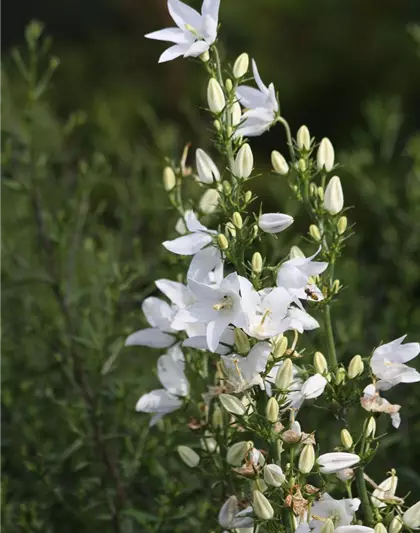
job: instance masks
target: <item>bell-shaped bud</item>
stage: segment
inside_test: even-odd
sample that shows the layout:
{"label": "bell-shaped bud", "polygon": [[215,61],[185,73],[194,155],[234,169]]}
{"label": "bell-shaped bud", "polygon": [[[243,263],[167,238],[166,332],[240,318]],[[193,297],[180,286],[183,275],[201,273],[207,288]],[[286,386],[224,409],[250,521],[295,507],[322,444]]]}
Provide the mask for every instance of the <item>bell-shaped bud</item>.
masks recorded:
{"label": "bell-shaped bud", "polygon": [[213,125],[216,130],[216,131],[220,131],[221,127],[221,122],[217,119],[213,121]]}
{"label": "bell-shaped bud", "polygon": [[343,445],[346,449],[351,449],[353,445],[353,441],[352,437],[350,433],[347,429],[343,429],[340,435],[341,441]]}
{"label": "bell-shaped bud", "polygon": [[315,461],[315,455],[314,446],[311,444],[306,444],[303,448],[299,457],[298,469],[301,473],[306,474],[310,473],[314,465]]}
{"label": "bell-shaped bud", "polygon": [[299,129],[297,133],[297,145],[300,150],[309,150],[311,145],[311,141],[309,129],[304,125],[299,128]]}
{"label": "bell-shaped bud", "polygon": [[321,352],[317,351],[314,355],[314,367],[317,373],[321,374],[321,375],[327,372],[328,370],[328,366],[327,361],[325,357]]}
{"label": "bell-shaped bud", "polygon": [[234,161],[233,168],[233,172],[236,177],[241,178],[248,178],[253,170],[254,160],[252,151],[249,144],[244,144],[239,150]]}
{"label": "bell-shaped bud", "polygon": [[392,520],[388,528],[388,533],[400,533],[402,526],[403,525],[401,520],[400,517],[395,516]]}
{"label": "bell-shaped bud", "polygon": [[326,453],[320,456],[317,461],[321,472],[326,474],[335,473],[346,468],[350,468],[356,464],[360,461],[360,457],[355,454],[344,452],[329,452],[331,453]]}
{"label": "bell-shaped bud", "polygon": [[348,367],[348,375],[349,379],[353,379],[362,374],[364,370],[364,364],[362,359],[360,355],[355,355],[351,360]]}
{"label": "bell-shaped bud", "polygon": [[283,336],[274,344],[273,355],[274,359],[280,359],[285,353],[287,349],[288,344],[288,340],[287,337]]}
{"label": "bell-shaped bud", "polygon": [[197,467],[200,461],[200,456],[193,450],[189,447],[187,446],[181,445],[177,447],[177,449],[178,453],[183,462],[188,466],[192,468]]}
{"label": "bell-shaped bud", "polygon": [[323,525],[320,530],[320,533],[334,533],[335,530],[335,526],[333,522],[330,518],[327,518],[323,523]]}
{"label": "bell-shaped bud", "polygon": [[241,229],[243,226],[243,221],[242,217],[239,212],[234,212],[232,216],[232,221],[234,225],[237,229]]}
{"label": "bell-shaped bud", "polygon": [[286,478],[282,470],[279,465],[273,464],[269,464],[264,467],[263,473],[264,477],[264,481],[270,486],[279,487],[284,483]]}
{"label": "bell-shaped bud", "polygon": [[337,385],[339,385],[345,382],[346,376],[347,375],[345,369],[342,367],[341,367],[337,369],[335,377],[335,381]]}
{"label": "bell-shaped bud", "polygon": [[246,411],[246,408],[240,400],[234,396],[229,394],[220,394],[219,399],[221,403],[225,410],[233,414],[238,415],[244,415]]}
{"label": "bell-shaped bud", "polygon": [[176,177],[174,172],[172,168],[168,166],[164,168],[163,175],[163,182],[165,191],[169,192],[175,187],[176,183]]}
{"label": "bell-shaped bud", "polygon": [[272,166],[275,172],[280,175],[287,175],[289,171],[289,166],[286,160],[281,153],[275,150],[271,152],[271,160]]}
{"label": "bell-shaped bud", "polygon": [[239,328],[235,328],[234,335],[235,344],[237,353],[241,354],[242,355],[246,355],[249,353],[250,349],[250,344],[249,339],[247,335],[243,330]]}
{"label": "bell-shaped bud", "polygon": [[266,407],[266,416],[267,420],[271,423],[275,423],[278,419],[279,411],[279,405],[275,397],[271,397],[268,401]]}
{"label": "bell-shaped bud", "polygon": [[328,138],[323,138],[319,146],[317,153],[317,168],[320,170],[324,169],[329,172],[331,171],[334,165],[335,155],[333,146],[331,142]]}
{"label": "bell-shaped bud", "polygon": [[235,495],[231,495],[223,505],[219,513],[218,518],[219,523],[221,527],[226,528],[230,528],[235,517],[239,510],[238,501]]}
{"label": "bell-shaped bud", "polygon": [[253,490],[253,505],[254,513],[260,518],[264,520],[269,520],[273,518],[274,512],[273,508],[267,498],[258,490]]}
{"label": "bell-shaped bud", "polygon": [[366,423],[365,426],[364,434],[365,438],[373,438],[375,437],[376,429],[376,421],[374,417],[372,415]]}
{"label": "bell-shaped bud", "polygon": [[294,219],[290,216],[285,214],[279,213],[268,213],[260,216],[258,220],[258,225],[261,230],[267,233],[277,233],[281,232],[289,227],[293,223]]}
{"label": "bell-shaped bud", "polygon": [[215,114],[219,114],[225,107],[226,103],[224,93],[222,88],[219,83],[215,78],[210,78],[207,89],[207,95],[208,105],[211,112]]}
{"label": "bell-shaped bud", "polygon": [[344,234],[347,228],[348,222],[347,217],[345,216],[341,216],[338,221],[337,224],[337,230],[339,234],[340,235]]}
{"label": "bell-shaped bud", "polygon": [[250,441],[242,441],[236,443],[229,447],[227,454],[226,459],[229,464],[233,466],[241,466],[244,462],[247,454],[249,450],[253,448],[253,443]]}
{"label": "bell-shaped bud", "polygon": [[320,242],[321,240],[321,234],[319,229],[317,225],[311,224],[309,228],[309,232],[311,236],[316,242]]}
{"label": "bell-shaped bud", "polygon": [[256,274],[260,274],[262,270],[263,266],[263,262],[261,254],[259,252],[255,252],[252,257],[252,262],[251,260],[252,267],[252,271]]}
{"label": "bell-shaped bud", "polygon": [[231,107],[230,109],[231,117],[231,123],[233,127],[237,126],[241,122],[242,116],[242,111],[239,102],[234,102]]}
{"label": "bell-shaped bud", "polygon": [[402,519],[405,525],[412,529],[420,529],[420,501],[419,501],[404,512]]}
{"label": "bell-shaped bud", "polygon": [[340,179],[338,176],[332,177],[327,186],[325,191],[324,198],[323,206],[327,211],[333,215],[337,214],[343,209],[344,205],[344,197]]}
{"label": "bell-shaped bud", "polygon": [[201,211],[205,214],[211,214],[216,210],[220,196],[219,192],[215,189],[208,189],[201,198],[199,202],[199,207]]}
{"label": "bell-shaped bud", "polygon": [[374,528],[374,533],[387,533],[387,530],[385,526],[382,522],[380,522],[376,524]]}
{"label": "bell-shaped bud", "polygon": [[293,376],[293,365],[291,359],[286,359],[281,366],[277,372],[275,379],[275,384],[277,388],[283,391],[287,391],[292,382]]}
{"label": "bell-shaped bud", "polygon": [[230,235],[235,238],[236,236],[236,229],[232,222],[228,222],[225,227],[225,232],[228,237]]}
{"label": "bell-shaped bud", "polygon": [[200,148],[196,150],[196,164],[199,180],[203,183],[207,184],[211,184],[215,181],[220,181],[220,173],[217,168],[215,164],[208,154]]}
{"label": "bell-shaped bud", "polygon": [[219,246],[221,250],[225,250],[228,249],[229,245],[227,238],[223,234],[219,234],[217,238],[217,241]]}
{"label": "bell-shaped bud", "polygon": [[249,66],[249,57],[247,53],[241,53],[243,54],[239,55],[234,64],[233,69],[233,74],[236,79],[240,79],[241,78],[247,73]]}

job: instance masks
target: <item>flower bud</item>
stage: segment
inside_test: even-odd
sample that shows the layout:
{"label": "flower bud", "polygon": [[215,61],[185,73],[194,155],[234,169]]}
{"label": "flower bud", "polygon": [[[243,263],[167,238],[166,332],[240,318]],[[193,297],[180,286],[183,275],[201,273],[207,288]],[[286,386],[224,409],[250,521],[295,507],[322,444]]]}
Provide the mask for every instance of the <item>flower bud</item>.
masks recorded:
{"label": "flower bud", "polygon": [[233,127],[237,126],[241,121],[242,115],[242,111],[239,102],[234,102],[231,107],[230,111],[231,115],[231,123]]}
{"label": "flower bud", "polygon": [[219,513],[218,518],[219,523],[221,527],[226,528],[230,528],[233,521],[235,517],[239,510],[238,506],[238,502],[236,496],[232,495],[227,500],[223,505]]}
{"label": "flower bud", "polygon": [[340,437],[341,437],[341,441],[343,445],[346,449],[351,449],[353,445],[353,441],[352,437],[350,433],[347,429],[343,429],[341,432]]}
{"label": "flower bud", "polygon": [[271,154],[271,160],[272,166],[275,172],[280,175],[287,175],[289,171],[289,166],[286,160],[280,152],[274,150]]}
{"label": "flower bud", "polygon": [[374,417],[370,417],[365,426],[365,429],[364,434],[365,438],[373,438],[375,437],[376,429],[376,421]]}
{"label": "flower bud", "polygon": [[252,197],[252,191],[249,190],[245,192],[244,199],[245,202],[248,203],[251,201]]}
{"label": "flower bud", "polygon": [[374,528],[374,533],[387,533],[387,529],[386,528],[382,522],[380,522],[376,524]]}
{"label": "flower bud", "polygon": [[325,191],[324,198],[323,207],[329,212],[333,215],[337,214],[343,209],[344,203],[344,198],[340,178],[337,176],[332,177],[327,186]]}
{"label": "flower bud", "polygon": [[305,160],[302,158],[300,158],[298,162],[298,170],[301,172],[305,172],[306,168],[307,170],[307,165]]}
{"label": "flower bud", "polygon": [[200,148],[196,150],[196,164],[198,175],[199,180],[203,183],[207,184],[211,184],[215,181],[220,181],[220,173],[215,164],[208,154]]}
{"label": "flower bud", "polygon": [[396,516],[397,517],[394,517],[390,524],[388,529],[388,533],[398,533],[401,531],[402,527],[402,523],[400,518]]}
{"label": "flower bud", "polygon": [[299,458],[298,468],[301,473],[306,474],[310,473],[314,465],[315,461],[315,455],[314,446],[311,444],[306,444],[303,448]]}
{"label": "flower bud", "polygon": [[259,232],[259,228],[257,224],[254,224],[252,228],[252,237],[255,238],[256,238]]}
{"label": "flower bud", "polygon": [[242,441],[236,443],[229,447],[227,452],[226,459],[229,464],[233,466],[241,466],[244,462],[247,454],[249,450],[253,448],[253,443],[250,441]]}
{"label": "flower bud", "polygon": [[233,74],[236,79],[242,78],[247,72],[249,67],[249,57],[247,53],[241,53],[243,54],[239,55],[234,64],[233,69]]}
{"label": "flower bud", "polygon": [[276,375],[275,382],[276,387],[281,390],[284,391],[288,390],[293,378],[293,365],[291,359],[286,359],[281,366],[278,371]]}
{"label": "flower bud", "polygon": [[318,189],[315,183],[310,183],[309,190],[311,196],[316,197],[318,193]]}
{"label": "flower bud", "polygon": [[232,223],[233,222],[228,222],[225,227],[225,231],[227,236],[229,233],[232,237],[236,237],[236,229]]}
{"label": "flower bud", "polygon": [[231,185],[228,181],[224,180],[222,183],[224,193],[227,195],[230,195],[232,191],[232,187]]}
{"label": "flower bud", "polygon": [[233,87],[233,84],[231,79],[227,78],[225,81],[225,86],[226,90],[228,93],[232,91]]}
{"label": "flower bud", "polygon": [[335,279],[332,285],[332,292],[333,294],[337,294],[339,291],[341,287],[340,285],[340,281],[339,279]]}
{"label": "flower bud", "polygon": [[236,156],[233,166],[233,172],[236,177],[241,178],[248,178],[252,172],[254,163],[253,154],[249,144],[244,144],[239,150]]}
{"label": "flower bud", "polygon": [[274,347],[273,354],[274,359],[279,359],[283,356],[287,349],[288,344],[288,340],[287,337],[283,336],[275,345]]}
{"label": "flower bud", "polygon": [[219,406],[216,406],[213,411],[212,418],[212,425],[214,429],[220,428],[223,427],[223,414]]}
{"label": "flower bud", "polygon": [[335,379],[337,385],[339,385],[345,381],[346,376],[346,372],[344,368],[341,367],[337,369]]}
{"label": "flower bud", "polygon": [[200,60],[204,63],[208,62],[210,58],[209,52],[207,50],[199,56]]}
{"label": "flower bud", "polygon": [[269,422],[274,423],[277,421],[279,413],[279,405],[277,401],[274,397],[271,397],[268,401],[266,407],[266,417]]}
{"label": "flower bud", "polygon": [[348,367],[348,375],[349,379],[353,379],[362,374],[364,370],[364,364],[360,355],[355,355],[351,360]]}
{"label": "flower bud", "polygon": [[248,337],[245,332],[241,329],[239,328],[235,328],[234,335],[235,344],[237,352],[242,355],[245,355],[249,353],[250,349],[250,343]]}
{"label": "flower bud", "polygon": [[264,480],[269,486],[280,487],[284,483],[286,478],[282,470],[279,465],[273,464],[269,464],[264,467]]}
{"label": "flower bud", "polygon": [[210,111],[215,114],[219,114],[224,108],[226,104],[225,97],[222,89],[219,83],[215,78],[210,78],[207,89],[207,98]]}
{"label": "flower bud", "polygon": [[405,511],[402,518],[405,525],[412,529],[420,529],[420,501],[415,504]]}
{"label": "flower bud", "polygon": [[316,372],[322,375],[323,374],[328,371],[328,365],[325,357],[321,352],[317,351],[314,355],[314,365]]}
{"label": "flower bud", "polygon": [[345,216],[341,216],[338,221],[337,224],[337,228],[339,235],[342,235],[346,231],[348,223],[347,217]]}
{"label": "flower bud", "polygon": [[340,470],[336,473],[336,477],[341,481],[345,483],[346,482],[354,478],[354,470],[351,468],[345,468],[341,470]]}
{"label": "flower bud", "polygon": [[260,518],[264,520],[268,520],[273,518],[274,514],[273,508],[267,498],[258,490],[253,490],[253,508],[256,515]]}
{"label": "flower bud", "polygon": [[308,128],[304,125],[299,128],[299,129],[297,133],[297,145],[300,150],[309,150],[310,148],[311,143],[310,134]]}
{"label": "flower bud", "polygon": [[383,481],[377,486],[372,493],[371,497],[371,501],[372,505],[376,508],[385,508],[388,501],[392,501],[395,495],[397,489],[398,481],[395,470],[391,470],[391,476],[387,478]]}
{"label": "flower bud", "polygon": [[321,472],[325,474],[335,473],[346,468],[349,468],[360,462],[360,457],[356,454],[344,452],[330,452],[319,456],[317,461]]}
{"label": "flower bud", "polygon": [[229,245],[227,238],[223,234],[219,234],[217,238],[217,241],[219,246],[221,250],[225,250],[228,249]]}
{"label": "flower bud", "polygon": [[175,187],[176,183],[176,177],[174,172],[172,168],[168,166],[164,168],[163,175],[163,182],[165,191],[169,192]]}
{"label": "flower bud", "polygon": [[200,440],[202,449],[210,453],[211,453],[215,452],[218,447],[217,442],[208,432],[203,436],[205,437]]}
{"label": "flower bud", "polygon": [[216,119],[216,120],[213,121],[213,125],[216,130],[216,131],[220,131],[221,127],[221,125],[220,121]]}
{"label": "flower bud", "polygon": [[184,463],[188,466],[192,468],[193,468],[199,465],[200,459],[199,455],[193,450],[190,447],[181,445],[177,447],[177,450],[180,457]]}
{"label": "flower bud", "polygon": [[314,240],[318,242],[321,241],[321,234],[319,229],[317,225],[311,224],[309,228],[309,232],[311,236]]}
{"label": "flower bud", "polygon": [[245,407],[241,401],[233,395],[227,394],[220,394],[219,399],[221,403],[225,410],[233,414],[238,415],[244,415],[246,411]]}
{"label": "flower bud", "polygon": [[328,138],[323,138],[319,146],[317,153],[317,167],[320,171],[325,168],[326,171],[331,171],[334,165],[334,158],[335,158],[333,146],[331,142]]}
{"label": "flower bud", "polygon": [[216,210],[218,202],[220,196],[219,192],[215,189],[208,189],[201,198],[199,202],[199,206],[201,210],[204,214],[211,214]]}
{"label": "flower bud", "polygon": [[292,246],[289,255],[290,259],[299,258],[305,258],[305,256],[304,254],[298,246]]}
{"label": "flower bud", "polygon": [[320,533],[334,533],[335,529],[335,527],[333,521],[329,518],[327,518],[323,524],[320,530]]}
{"label": "flower bud", "polygon": [[267,233],[278,233],[286,229],[293,223],[294,219],[290,216],[285,214],[279,213],[270,213],[261,215],[258,220],[258,225],[261,230]]}
{"label": "flower bud", "polygon": [[251,260],[252,267],[252,271],[256,274],[260,274],[262,270],[263,266],[263,262],[261,254],[259,252],[255,252],[252,257],[252,262]]}
{"label": "flower bud", "polygon": [[239,212],[234,212],[232,216],[232,221],[234,225],[237,229],[241,229],[243,226],[243,221],[242,217]]}

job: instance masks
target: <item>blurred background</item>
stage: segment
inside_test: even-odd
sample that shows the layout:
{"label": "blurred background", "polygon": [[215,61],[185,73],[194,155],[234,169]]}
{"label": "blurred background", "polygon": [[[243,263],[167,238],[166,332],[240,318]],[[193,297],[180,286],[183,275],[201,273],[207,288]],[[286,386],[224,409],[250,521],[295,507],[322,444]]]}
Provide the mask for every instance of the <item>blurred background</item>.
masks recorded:
{"label": "blurred background", "polygon": [[[178,161],[187,141],[211,151],[210,119],[204,112],[206,77],[199,62],[178,60],[162,65],[156,63],[166,44],[144,39],[144,33],[172,25],[164,0],[19,0],[2,5],[2,286],[3,286],[2,418],[2,521],[5,532],[203,532],[203,520],[211,529],[214,515],[209,496],[211,483],[184,470],[173,448],[180,443],[191,443],[187,426],[183,433],[170,417],[163,428],[149,430],[147,416],[134,413],[136,398],[158,384],[154,373],[157,352],[123,347],[124,336],[145,325],[139,304],[155,291],[153,280],[183,273],[186,264],[165,254],[160,244],[173,230],[175,218],[160,179],[166,157]],[[369,355],[371,348],[407,333],[409,341],[420,340],[420,5],[418,0],[222,0],[220,40],[223,54],[231,62],[244,50],[257,60],[264,81],[274,81],[284,114],[295,133],[304,122],[317,140],[327,135],[334,142],[347,204],[355,207],[349,213],[355,231],[337,269],[337,275],[346,287],[333,311],[340,360],[347,361],[355,354]],[[368,473],[377,482],[387,469],[398,467],[400,497],[411,491],[407,501],[417,501],[420,493],[420,400],[418,385],[398,385],[386,398],[402,405],[402,425],[397,433],[384,419],[380,432],[386,432],[377,458]],[[285,253],[292,243],[310,251],[303,238],[309,221],[296,205],[284,180],[269,173],[269,155],[273,148],[285,151],[285,139],[279,128],[252,143],[261,177],[251,182],[266,211],[283,211],[295,216],[294,232],[282,237],[277,243]],[[48,50],[39,50],[37,86],[31,86],[33,69],[24,70],[35,55],[25,43],[25,28],[33,18],[45,24],[44,35],[53,38]],[[318,410],[307,419],[309,429],[336,445],[339,438],[328,431],[328,420]],[[36,30],[26,30],[26,42],[36,42]],[[200,193],[189,184],[191,198]]]}

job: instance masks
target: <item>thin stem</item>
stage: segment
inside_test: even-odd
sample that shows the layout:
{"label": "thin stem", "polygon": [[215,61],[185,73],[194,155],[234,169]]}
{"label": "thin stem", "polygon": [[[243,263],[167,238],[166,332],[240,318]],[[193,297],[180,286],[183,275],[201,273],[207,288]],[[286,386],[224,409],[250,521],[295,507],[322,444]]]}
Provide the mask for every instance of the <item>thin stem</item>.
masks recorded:
{"label": "thin stem", "polygon": [[357,490],[358,488],[358,494],[361,501],[362,508],[366,526],[374,526],[374,519],[372,509],[370,504],[369,497],[366,487],[364,476],[364,467],[359,467],[356,472],[356,477],[355,475]]}
{"label": "thin stem", "polygon": [[331,318],[330,307],[331,306],[327,305],[324,311],[324,320],[325,330],[327,342],[327,350],[328,360],[330,367],[334,370],[337,366],[337,360],[335,346],[334,337]]}
{"label": "thin stem", "polygon": [[277,121],[281,123],[284,127],[286,133],[287,141],[288,146],[291,159],[292,162],[295,162],[295,155],[293,147],[293,142],[290,127],[288,123],[283,117],[279,116],[278,118],[277,116]]}

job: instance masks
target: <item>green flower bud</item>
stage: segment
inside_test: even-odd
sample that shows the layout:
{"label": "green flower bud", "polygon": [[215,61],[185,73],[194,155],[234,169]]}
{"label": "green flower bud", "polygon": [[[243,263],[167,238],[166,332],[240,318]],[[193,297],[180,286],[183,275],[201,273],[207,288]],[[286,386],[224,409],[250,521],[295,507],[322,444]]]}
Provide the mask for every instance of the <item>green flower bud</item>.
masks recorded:
{"label": "green flower bud", "polygon": [[177,447],[177,450],[180,457],[184,463],[188,466],[192,468],[193,468],[199,465],[200,459],[199,455],[193,450],[190,447],[181,445]]}
{"label": "green flower bud", "polygon": [[281,366],[278,371],[275,380],[275,384],[277,388],[283,391],[288,390],[293,378],[293,365],[291,359],[286,359]]}
{"label": "green flower bud", "polygon": [[273,354],[274,359],[280,359],[285,353],[287,349],[288,344],[288,340],[286,336],[282,336],[279,341],[276,342],[274,347]]}
{"label": "green flower bud", "polygon": [[376,429],[376,421],[374,417],[370,417],[366,423],[365,422],[365,427],[364,434],[365,438],[373,438],[375,437]]}
{"label": "green flower bud", "polygon": [[241,329],[239,328],[235,328],[234,335],[236,349],[239,354],[244,355],[248,354],[250,350],[250,343],[248,337],[245,332]]}
{"label": "green flower bud", "polygon": [[231,79],[227,78],[225,81],[225,86],[226,90],[228,93],[232,91],[233,87],[233,84]]}
{"label": "green flower bud", "polygon": [[251,201],[252,197],[252,191],[248,190],[248,192],[247,190],[244,196],[244,200],[247,204],[248,203]]}
{"label": "green flower bud", "polygon": [[341,216],[338,221],[337,224],[337,228],[339,235],[342,235],[346,231],[348,223],[347,217],[345,216]]}
{"label": "green flower bud", "polygon": [[216,78],[210,78],[207,89],[207,95],[208,105],[211,112],[215,114],[219,114],[225,108],[226,102],[223,90]]}
{"label": "green flower bud", "polygon": [[172,168],[168,166],[164,168],[163,175],[163,179],[164,187],[167,192],[169,192],[175,187],[176,183],[176,177],[174,172]]}
{"label": "green flower bud", "polygon": [[328,370],[328,365],[325,357],[321,352],[317,351],[314,355],[314,366],[317,373],[322,374],[326,373]]}
{"label": "green flower bud", "polygon": [[323,524],[320,530],[320,533],[334,533],[335,529],[335,527],[333,521],[329,518],[327,518]]}
{"label": "green flower bud", "polygon": [[311,236],[316,242],[320,242],[321,240],[321,234],[319,229],[317,225],[312,224],[309,228],[309,232]]}
{"label": "green flower bud", "polygon": [[286,160],[280,152],[274,150],[271,154],[271,160],[272,166],[274,170],[277,174],[282,175],[284,176],[288,174],[289,170],[289,166]]}
{"label": "green flower bud", "polygon": [[298,162],[298,170],[302,172],[303,172],[307,169],[307,165],[305,160],[301,158]]}
{"label": "green flower bud", "polygon": [[360,355],[355,355],[352,359],[349,364],[348,369],[348,375],[349,379],[353,379],[362,374],[364,370],[364,364]]}
{"label": "green flower bud", "polygon": [[253,254],[251,265],[252,263],[252,269],[255,274],[260,274],[262,270],[263,266],[263,260],[261,255],[258,251]]}
{"label": "green flower bud", "polygon": [[221,250],[225,250],[228,249],[229,245],[227,238],[223,234],[219,234],[217,238],[217,241],[219,246]]}
{"label": "green flower bud", "polygon": [[241,53],[243,54],[239,55],[234,64],[233,69],[233,74],[236,79],[242,78],[247,72],[249,67],[249,57],[247,53]]}
{"label": "green flower bud", "polygon": [[350,449],[351,449],[353,445],[353,441],[352,437],[350,433],[347,429],[343,429],[340,435],[341,441],[344,447],[349,450]]}
{"label": "green flower bud", "polygon": [[266,417],[269,422],[274,423],[278,420],[279,410],[279,405],[277,401],[274,397],[271,397],[268,401],[266,407]]}
{"label": "green flower bud", "polygon": [[339,385],[345,381],[346,376],[346,372],[344,368],[341,367],[337,369],[336,374],[336,384]]}
{"label": "green flower bud", "polygon": [[226,235],[230,234],[232,237],[236,237],[236,229],[232,222],[228,222],[225,227],[225,229]]}
{"label": "green flower bud", "polygon": [[243,221],[242,217],[239,212],[234,212],[232,216],[232,221],[234,225],[237,229],[241,229],[243,226]]}

